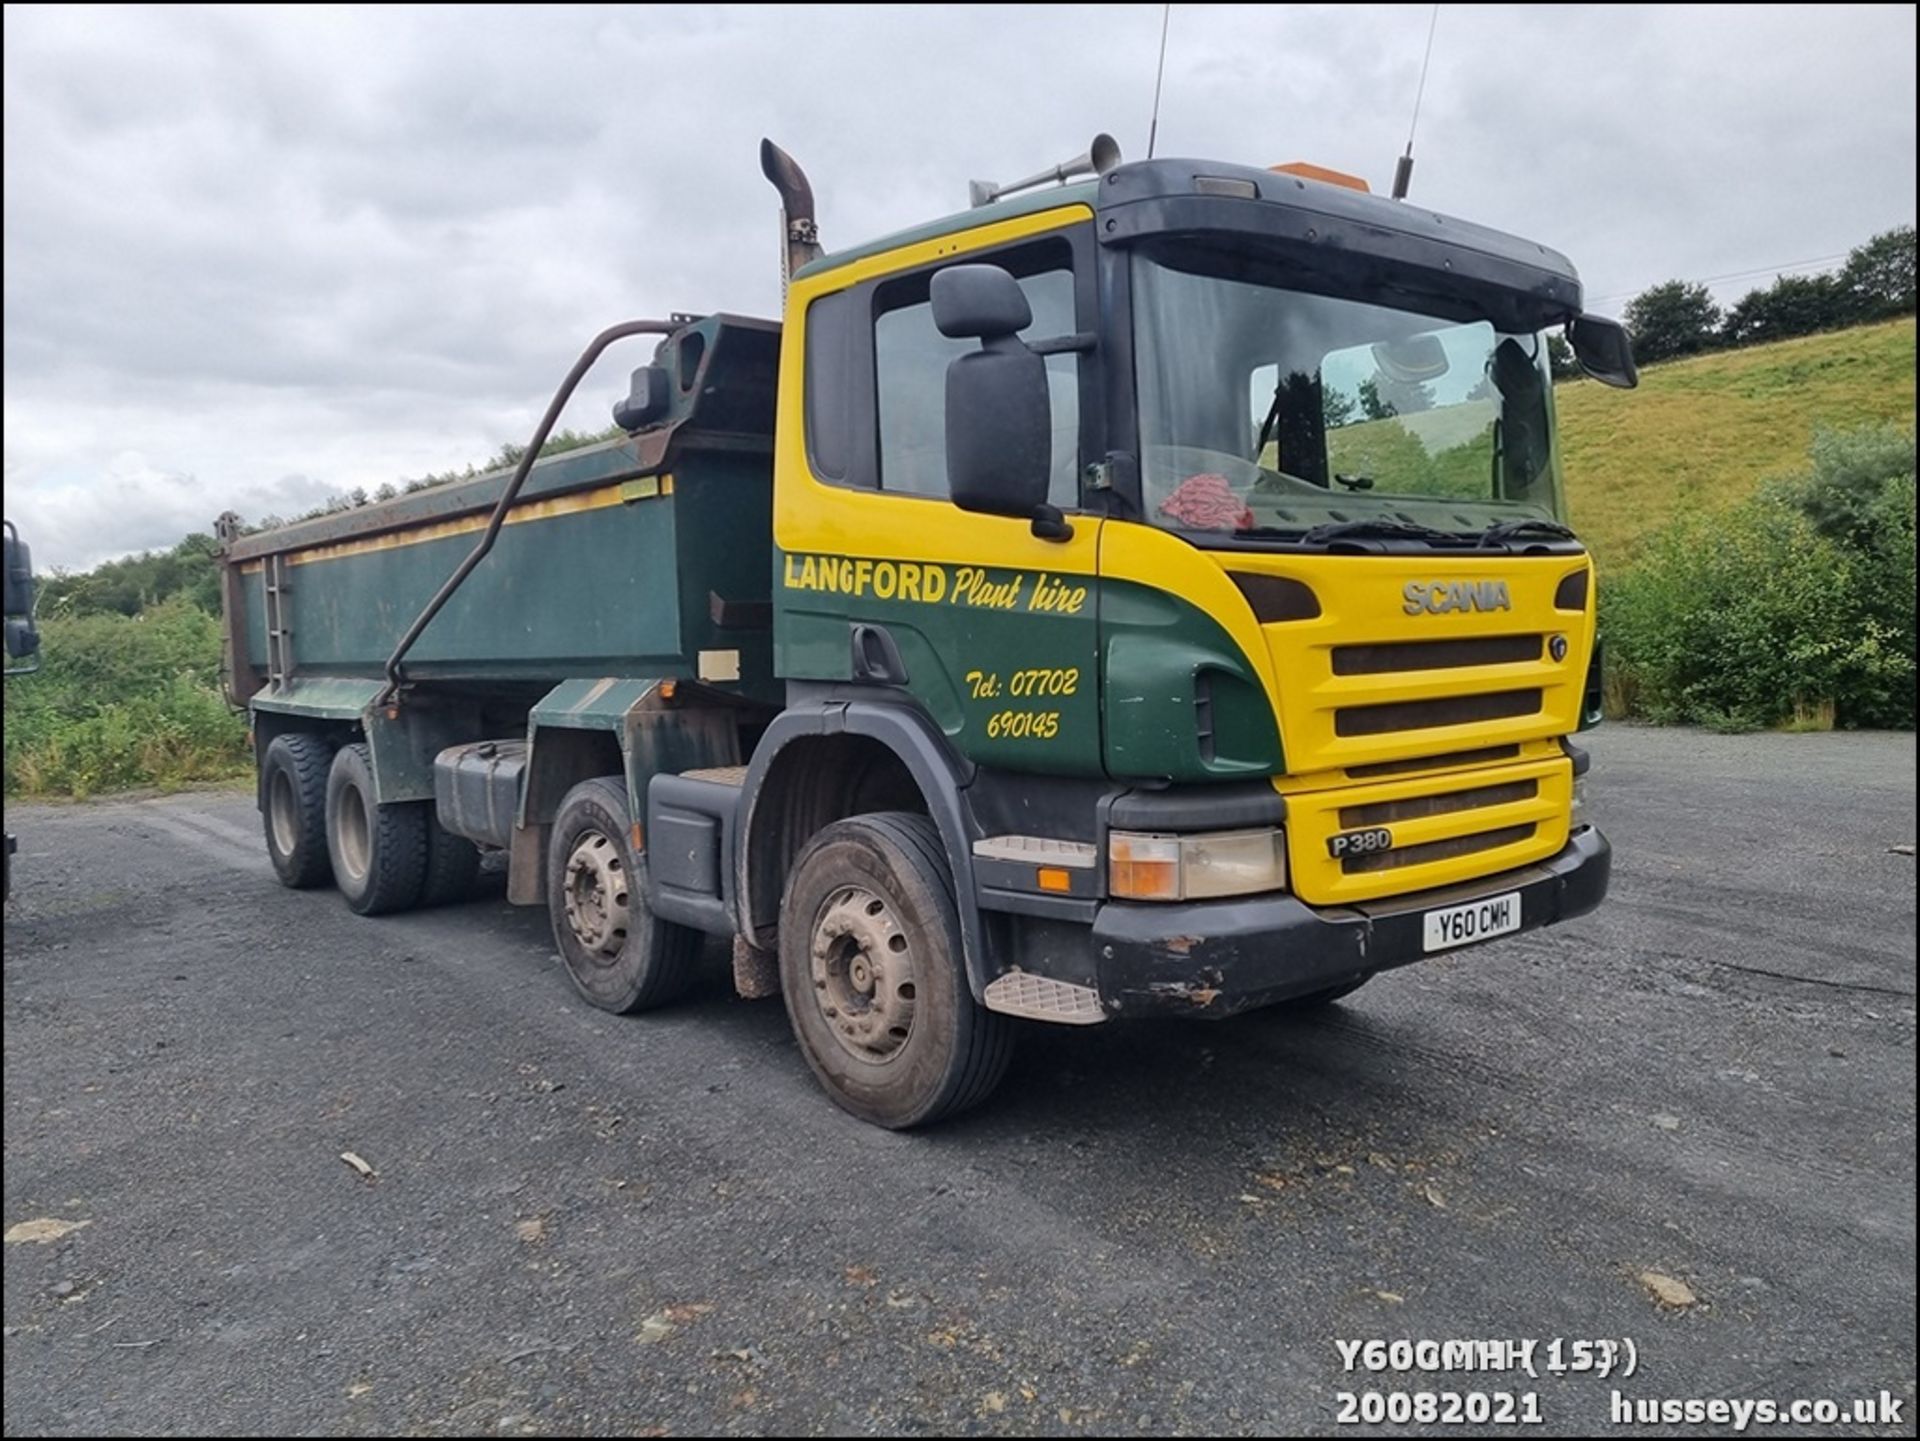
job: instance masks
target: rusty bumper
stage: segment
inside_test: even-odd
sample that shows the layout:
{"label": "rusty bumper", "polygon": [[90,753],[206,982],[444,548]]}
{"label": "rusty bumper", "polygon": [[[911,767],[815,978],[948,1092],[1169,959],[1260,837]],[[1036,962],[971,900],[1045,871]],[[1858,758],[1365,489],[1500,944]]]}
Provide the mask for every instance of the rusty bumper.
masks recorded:
{"label": "rusty bumper", "polygon": [[1597,828],[1576,828],[1564,850],[1546,861],[1457,886],[1354,907],[1316,909],[1287,894],[1177,905],[1110,902],[1101,907],[1092,931],[1102,1006],[1110,1015],[1174,1015],[1215,1018],[1320,992],[1378,972],[1423,960],[1423,917],[1428,910],[1512,891],[1520,892],[1522,932],[1592,911],[1606,895],[1611,849]]}

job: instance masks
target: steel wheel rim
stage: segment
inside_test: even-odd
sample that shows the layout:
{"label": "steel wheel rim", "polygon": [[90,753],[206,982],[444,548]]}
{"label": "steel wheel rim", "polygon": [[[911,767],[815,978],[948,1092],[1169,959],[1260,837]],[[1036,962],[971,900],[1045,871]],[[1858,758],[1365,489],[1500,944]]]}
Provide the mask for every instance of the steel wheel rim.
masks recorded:
{"label": "steel wheel rim", "polygon": [[291,854],[297,842],[297,830],[294,817],[294,797],[292,781],[285,769],[275,770],[269,785],[268,811],[271,834],[276,850],[283,856]]}
{"label": "steel wheel rim", "polygon": [[339,793],[339,821],[337,826],[341,865],[355,879],[364,877],[369,870],[371,846],[369,821],[365,800],[356,786],[344,786]]}
{"label": "steel wheel rim", "polygon": [[572,931],[596,965],[613,965],[624,948],[630,924],[630,889],[621,846],[596,829],[582,832],[566,862],[563,890],[565,916]]}
{"label": "steel wheel rim", "polygon": [[917,1003],[917,973],[913,943],[889,899],[864,886],[841,886],[828,896],[817,912],[808,950],[814,1000],[835,1041],[852,1057],[873,1064],[887,1064],[899,1056],[910,1040]]}

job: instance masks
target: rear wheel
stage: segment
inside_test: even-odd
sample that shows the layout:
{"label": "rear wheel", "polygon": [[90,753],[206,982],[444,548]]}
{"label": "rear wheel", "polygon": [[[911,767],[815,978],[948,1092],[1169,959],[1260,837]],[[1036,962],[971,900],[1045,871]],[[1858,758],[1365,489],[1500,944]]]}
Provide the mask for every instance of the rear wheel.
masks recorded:
{"label": "rear wheel", "polygon": [[421,802],[426,831],[426,864],[419,905],[430,906],[458,903],[472,896],[480,862],[479,848],[470,840],[446,830],[438,821],[431,802]]}
{"label": "rear wheel", "polygon": [[346,745],[335,755],[327,782],[327,845],[336,882],[350,908],[362,915],[384,914],[406,909],[418,904],[427,867],[426,809],[418,803],[379,804],[375,801],[370,749],[365,743]]}
{"label": "rear wheel", "polygon": [[782,990],[796,1038],[811,1069],[836,1102],[862,1119],[896,1130],[929,1123],[977,1104],[992,1091],[1011,1057],[1011,1029],[1006,1019],[977,1005],[968,985],[951,873],[936,829],[925,816],[888,811],[841,821],[822,829],[798,857],[782,905],[779,947]]}
{"label": "rear wheel", "polygon": [[554,824],[548,851],[548,905],[556,945],[575,987],[593,1006],[622,1014],[652,1008],[676,999],[691,981],[704,938],[700,932],[654,917],[646,903],[648,881],[645,854],[634,850],[625,782],[618,777],[601,777],[578,784],[565,795]]}
{"label": "rear wheel", "polygon": [[263,827],[270,860],[281,883],[291,888],[314,888],[333,880],[326,825],[328,777],[334,750],[321,736],[307,733],[287,733],[276,737],[268,746],[261,763]]}

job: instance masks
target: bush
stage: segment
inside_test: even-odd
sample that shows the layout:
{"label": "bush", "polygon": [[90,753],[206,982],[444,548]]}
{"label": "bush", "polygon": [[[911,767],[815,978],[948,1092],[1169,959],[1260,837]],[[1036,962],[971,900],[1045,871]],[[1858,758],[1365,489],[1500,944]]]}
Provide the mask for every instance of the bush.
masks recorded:
{"label": "bush", "polygon": [[1916,305],[1916,232],[1911,225],[1881,233],[1851,252],[1838,280],[1847,295],[1851,318],[1860,321],[1913,313]]}
{"label": "bush", "polygon": [[1809,471],[1771,484],[1731,511],[1685,516],[1650,545],[1637,564],[1603,586],[1602,626],[1618,677],[1610,688],[1617,701],[1656,721],[1698,723],[1731,730],[1794,723],[1830,716],[1841,726],[1913,726],[1915,699],[1915,455],[1913,437],[1883,427],[1815,437]]}
{"label": "bush", "polygon": [[1847,326],[1854,320],[1850,295],[1839,278],[1829,275],[1795,276],[1781,275],[1767,289],[1754,288],[1726,314],[1721,337],[1727,343],[1742,345],[1767,343]]}
{"label": "bush", "polygon": [[219,692],[220,622],[185,598],[176,598],[131,617],[104,613],[68,619],[50,617],[42,623],[41,671],[7,680],[5,692],[5,787],[7,795],[64,795],[82,797],[106,790],[222,778],[245,772],[250,762],[244,719],[230,712]]}
{"label": "bush", "polygon": [[1652,287],[1633,298],[1625,308],[1622,321],[1631,335],[1636,360],[1646,365],[1714,348],[1718,343],[1721,311],[1704,285],[1675,280]]}

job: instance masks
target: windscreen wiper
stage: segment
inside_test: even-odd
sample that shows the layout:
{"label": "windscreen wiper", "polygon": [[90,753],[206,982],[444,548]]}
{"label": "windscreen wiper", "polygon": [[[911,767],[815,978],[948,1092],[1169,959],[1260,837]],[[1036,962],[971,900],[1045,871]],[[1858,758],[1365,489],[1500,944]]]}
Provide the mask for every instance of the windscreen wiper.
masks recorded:
{"label": "windscreen wiper", "polygon": [[1501,521],[1490,526],[1479,536],[1479,545],[1484,546],[1505,542],[1525,536],[1569,540],[1577,538],[1572,529],[1556,521],[1533,517],[1525,517]]}
{"label": "windscreen wiper", "polygon": [[1312,527],[1301,536],[1302,544],[1317,545],[1343,539],[1377,538],[1390,539],[1416,539],[1458,545],[1468,538],[1463,535],[1412,522],[1382,518],[1374,518],[1325,523]]}

